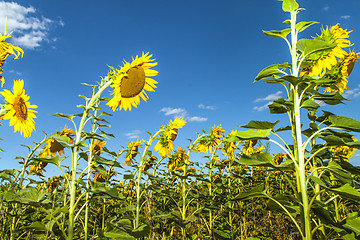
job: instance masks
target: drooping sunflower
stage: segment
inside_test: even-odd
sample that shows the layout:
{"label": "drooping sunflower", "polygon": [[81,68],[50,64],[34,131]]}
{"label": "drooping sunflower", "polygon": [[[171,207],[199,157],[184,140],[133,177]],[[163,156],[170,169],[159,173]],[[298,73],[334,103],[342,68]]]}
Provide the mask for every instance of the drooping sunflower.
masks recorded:
{"label": "drooping sunflower", "polygon": [[127,142],[126,157],[126,159],[124,163],[126,165],[132,165],[134,160],[138,153],[139,147],[142,147],[142,145],[140,141],[136,140],[136,142],[132,142],[132,141]]}
{"label": "drooping sunflower", "polygon": [[103,150],[105,143],[106,145],[106,141],[102,140],[95,139],[93,143],[92,149],[94,153],[95,154],[99,156],[102,154],[102,148]]}
{"label": "drooping sunflower", "polygon": [[46,190],[47,193],[52,192],[61,184],[62,176],[55,176],[51,178],[48,182],[49,182],[48,186]]}
{"label": "drooping sunflower", "polygon": [[337,58],[340,59],[344,57],[347,53],[343,48],[352,46],[351,42],[347,39],[349,36],[350,31],[345,30],[339,27],[339,24],[333,26],[329,29],[328,25],[325,30],[324,27],[320,36],[313,38],[315,39],[324,41],[331,44],[336,44],[335,47],[329,50],[318,53],[312,54],[308,60],[310,66],[303,70],[301,74],[307,74],[311,76],[318,76],[323,77],[326,73],[329,70],[335,65],[337,64]]}
{"label": "drooping sunflower", "polygon": [[344,90],[344,89],[348,89],[347,85],[348,81],[348,78],[352,71],[356,61],[360,58],[360,54],[352,51],[350,53],[345,56],[342,60],[338,62],[337,67],[333,67],[334,71],[330,71],[327,75],[328,78],[337,80],[336,81],[336,89],[330,88],[332,87],[327,87],[324,92],[328,92],[332,93],[338,91],[343,94]]}
{"label": "drooping sunflower", "polygon": [[29,167],[29,172],[33,172],[37,173],[42,174],[43,171],[46,171],[45,168],[46,167],[48,163],[46,162],[38,161],[40,162],[38,162],[34,164]]}
{"label": "drooping sunflower", "polygon": [[[60,143],[52,137],[50,137],[47,141],[44,150],[40,152],[40,157],[53,156],[57,154],[59,154],[60,155],[65,153],[65,151],[66,147],[65,147]],[[73,138],[74,136],[74,130],[71,129],[66,126],[68,125],[65,125],[63,130],[59,131],[55,134],[52,136],[67,137],[67,139],[69,143],[70,144],[74,142]]]}
{"label": "drooping sunflower", "polygon": [[158,72],[150,68],[157,65],[155,59],[151,59],[152,55],[146,54],[143,53],[141,57],[136,56],[131,63],[124,61],[124,66],[119,70],[115,69],[115,71],[111,73],[111,77],[113,80],[111,86],[113,89],[113,97],[107,104],[114,111],[119,108],[120,111],[122,109],[131,111],[132,106],[137,107],[140,103],[140,97],[146,102],[148,98],[146,91],[155,91],[156,85],[154,85],[158,82],[149,77],[157,76]]}
{"label": "drooping sunflower", "polygon": [[109,173],[105,176],[101,175],[103,174],[97,173],[96,173],[93,179],[94,184],[96,182],[105,182],[106,178],[108,180],[113,176],[117,174],[117,172],[113,169],[111,169]]}
{"label": "drooping sunflower", "polygon": [[348,162],[351,157],[353,157],[354,153],[356,150],[356,148],[352,148],[347,146],[333,146],[335,147],[331,147],[330,150],[332,152],[334,160],[335,159],[339,159]]}
{"label": "drooping sunflower", "polygon": [[202,137],[196,146],[196,151],[201,152],[206,152],[204,153],[211,152],[212,152],[212,149],[217,146],[219,146],[221,142],[220,138],[223,137],[223,133],[227,132],[226,131],[222,129],[222,125],[220,123],[220,125],[216,127],[212,127],[209,134]]}
{"label": "drooping sunflower", "polygon": [[273,158],[272,162],[277,165],[280,165],[284,160],[287,156],[287,154],[283,153],[277,153],[279,154],[275,154],[273,157]]}
{"label": "drooping sunflower", "polygon": [[33,130],[35,130],[35,123],[34,119],[36,116],[37,111],[33,110],[33,109],[38,107],[35,105],[31,105],[29,101],[30,97],[27,95],[25,93],[23,80],[15,80],[13,87],[13,93],[5,88],[0,94],[4,96],[6,102],[5,107],[5,115],[3,116],[3,120],[10,119],[10,126],[14,126],[14,132],[20,131],[25,137],[30,137]]}
{"label": "drooping sunflower", "polygon": [[[223,144],[222,151],[226,157],[229,157],[230,159],[234,159],[234,154],[236,147],[236,146],[235,142],[231,142],[223,141]],[[230,134],[226,137],[230,137],[236,134],[237,132],[237,130],[232,130]]]}
{"label": "drooping sunflower", "polygon": [[185,119],[179,118],[175,118],[174,121],[170,120],[169,124],[165,127],[164,131],[160,133],[157,144],[154,146],[154,150],[158,152],[162,157],[166,157],[171,155],[174,147],[173,143],[176,138],[178,133],[178,129],[182,128],[186,123]]}
{"label": "drooping sunflower", "polygon": [[259,147],[255,147],[255,145],[256,145],[258,141],[256,140],[245,140],[245,141],[244,145],[242,149],[242,153],[246,155],[250,155],[256,153],[258,153],[265,149],[264,146]]}
{"label": "drooping sunflower", "polygon": [[[17,59],[20,55],[20,53],[22,58],[24,52],[23,51],[20,47],[15,46],[5,41],[8,38],[12,36],[10,35],[6,35],[6,29],[4,35],[0,34],[0,74],[2,74],[3,70],[3,68],[2,68],[6,59],[9,55],[13,55],[15,56],[14,59]],[[4,82],[4,78],[1,76],[0,75],[1,87],[2,87]]]}
{"label": "drooping sunflower", "polygon": [[187,156],[184,148],[179,147],[175,153],[169,158],[168,167],[169,171],[176,171],[181,169],[185,167],[185,163]]}

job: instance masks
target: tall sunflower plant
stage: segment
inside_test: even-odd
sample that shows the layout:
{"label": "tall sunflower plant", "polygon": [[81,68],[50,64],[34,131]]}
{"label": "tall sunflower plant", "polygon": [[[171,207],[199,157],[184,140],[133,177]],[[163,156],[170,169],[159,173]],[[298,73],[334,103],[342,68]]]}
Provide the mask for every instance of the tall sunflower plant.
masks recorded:
{"label": "tall sunflower plant", "polygon": [[[337,115],[327,111],[319,112],[323,104],[332,105],[338,105],[348,100],[341,95],[347,88],[348,79],[356,61],[359,59],[359,54],[349,49],[353,45],[348,38],[351,31],[345,30],[338,25],[330,27],[322,27],[320,35],[310,38],[299,39],[299,33],[316,23],[312,21],[306,22],[297,22],[297,15],[303,10],[295,0],[282,0],[282,10],[290,14],[290,19],[283,21],[289,26],[282,30],[263,31],[265,35],[284,39],[288,47],[292,62],[271,65],[262,70],[255,78],[255,82],[275,83],[280,85],[286,89],[287,97],[278,99],[269,104],[270,114],[287,114],[290,124],[283,127],[275,128],[279,121],[274,122],[262,121],[251,121],[242,127],[250,130],[239,131],[226,141],[230,142],[240,140],[266,140],[278,146],[286,153],[287,159],[279,165],[273,163],[270,153],[256,153],[249,156],[243,154],[237,161],[252,166],[263,166],[280,171],[285,175],[291,170],[297,178],[292,191],[272,197],[265,185],[255,186],[251,191],[239,193],[233,200],[237,201],[257,197],[267,197],[271,205],[284,212],[290,217],[303,239],[325,239],[342,236],[346,239],[357,239],[360,234],[360,218],[357,212],[353,212],[339,216],[337,199],[348,200],[360,204],[360,195],[359,186],[354,179],[354,175],[358,175],[358,169],[350,164],[345,158],[334,158],[334,149],[340,147],[354,150],[360,147],[360,142],[353,137],[360,131],[360,122],[349,117]],[[287,132],[291,133],[292,142],[286,142],[282,136]]]}

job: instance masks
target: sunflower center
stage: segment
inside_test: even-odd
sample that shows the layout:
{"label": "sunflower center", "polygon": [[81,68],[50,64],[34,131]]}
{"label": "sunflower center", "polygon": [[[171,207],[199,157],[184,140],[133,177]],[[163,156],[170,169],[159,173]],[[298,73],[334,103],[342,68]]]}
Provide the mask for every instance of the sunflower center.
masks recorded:
{"label": "sunflower center", "polygon": [[21,119],[22,120],[26,120],[28,115],[28,109],[25,102],[23,98],[19,97],[17,101],[15,102],[14,107],[15,111],[15,115]]}
{"label": "sunflower center", "polygon": [[137,66],[137,67],[130,68],[127,73],[127,76],[122,79],[120,89],[121,97],[126,98],[131,98],[138,95],[143,90],[145,83],[145,78],[146,78],[144,70],[141,66]]}

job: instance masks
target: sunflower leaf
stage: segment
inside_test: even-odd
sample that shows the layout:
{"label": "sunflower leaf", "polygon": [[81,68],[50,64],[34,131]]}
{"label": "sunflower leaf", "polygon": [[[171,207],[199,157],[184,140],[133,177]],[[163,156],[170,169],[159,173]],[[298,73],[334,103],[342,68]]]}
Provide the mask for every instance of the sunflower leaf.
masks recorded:
{"label": "sunflower leaf", "polygon": [[247,140],[252,139],[250,140],[259,139],[269,139],[268,137],[271,133],[271,129],[269,129],[263,130],[261,129],[257,131],[254,130],[240,131],[233,135],[236,138],[240,140]]}
{"label": "sunflower leaf", "polygon": [[46,156],[48,157],[34,158],[33,159],[33,160],[43,162],[49,163],[53,164],[57,166],[60,166],[60,163],[67,157],[63,156],[59,157],[60,156]]}
{"label": "sunflower leaf", "polygon": [[74,117],[74,115],[67,115],[59,113],[55,113],[57,114],[53,114],[52,116],[55,116],[64,118],[72,120]]}
{"label": "sunflower leaf", "polygon": [[286,39],[287,35],[291,32],[291,29],[289,28],[281,30],[277,30],[265,31],[263,29],[263,33],[267,36],[277,37],[281,38]]}
{"label": "sunflower leaf", "polygon": [[328,119],[331,123],[330,127],[336,127],[344,129],[349,131],[360,132],[360,122],[356,120],[349,117],[333,115],[330,115]]}
{"label": "sunflower leaf", "polygon": [[312,21],[310,22],[298,22],[295,27],[296,28],[298,32],[302,32],[303,31],[310,26],[316,23],[317,23],[319,22]]}
{"label": "sunflower leaf", "polygon": [[300,39],[297,43],[297,49],[302,52],[303,56],[305,57],[311,54],[321,51],[329,50],[334,48],[338,44],[334,43],[330,44],[328,42],[316,39]]}
{"label": "sunflower leaf", "polygon": [[258,129],[274,129],[275,125],[281,121],[279,120],[277,120],[277,121],[273,123],[265,121],[255,121],[251,120],[248,124],[240,126],[241,127],[245,128]]}
{"label": "sunflower leaf", "polygon": [[272,77],[285,72],[279,69],[283,69],[291,66],[288,62],[281,64],[276,64],[269,66],[265,68],[256,76],[255,81],[258,81],[262,79]]}
{"label": "sunflower leaf", "polygon": [[287,12],[291,12],[299,8],[299,4],[294,0],[283,0],[283,4],[282,7],[283,11]]}
{"label": "sunflower leaf", "polygon": [[302,101],[301,108],[303,108],[309,110],[317,111],[316,110],[321,106],[313,100],[312,99],[308,99],[306,100],[303,102]]}

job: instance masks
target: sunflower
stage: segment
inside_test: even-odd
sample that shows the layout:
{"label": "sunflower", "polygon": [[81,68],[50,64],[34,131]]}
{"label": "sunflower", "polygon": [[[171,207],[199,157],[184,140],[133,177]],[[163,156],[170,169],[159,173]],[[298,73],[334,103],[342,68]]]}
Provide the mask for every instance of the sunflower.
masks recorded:
{"label": "sunflower", "polygon": [[185,167],[185,163],[187,156],[185,153],[185,149],[180,147],[179,147],[175,153],[169,158],[168,167],[169,171],[176,171],[184,168]]}
{"label": "sunflower", "polygon": [[354,153],[356,150],[355,148],[351,148],[347,146],[333,146],[335,147],[331,147],[330,150],[332,153],[334,158],[336,159],[340,159],[348,162],[351,157],[353,157]]}
{"label": "sunflower", "polygon": [[323,77],[327,71],[331,69],[335,65],[337,64],[337,58],[342,59],[347,53],[343,48],[352,46],[351,42],[347,39],[349,36],[350,31],[345,30],[339,27],[339,23],[329,30],[328,26],[324,29],[322,29],[321,35],[313,39],[321,40],[331,44],[335,44],[335,47],[330,50],[319,53],[312,54],[308,60],[311,67],[309,67],[302,71],[301,75],[306,74],[313,76],[318,76]]}
{"label": "sunflower", "polygon": [[348,78],[353,69],[355,62],[360,58],[360,54],[352,51],[347,56],[343,58],[343,60],[338,63],[338,68],[336,68],[334,72],[330,71],[327,75],[328,78],[337,80],[336,86],[337,90],[334,89],[328,86],[325,90],[325,92],[329,92],[332,93],[336,91],[338,91],[343,94],[344,89],[348,89],[347,85],[348,81]]}
{"label": "sunflower", "polygon": [[100,140],[96,139],[95,140],[93,143],[93,145],[92,149],[94,153],[95,154],[99,156],[102,154],[102,148],[103,150],[105,143],[106,145],[106,141],[102,140],[98,141]]}
{"label": "sunflower", "polygon": [[280,165],[287,156],[287,154],[283,153],[279,153],[275,155],[274,156],[272,162],[277,165]]}
{"label": "sunflower", "polygon": [[125,162],[123,163],[126,165],[132,165],[134,160],[138,153],[138,148],[141,147],[142,147],[142,145],[140,141],[136,140],[136,142],[132,142],[132,141],[127,143],[126,158]]}
{"label": "sunflower", "polygon": [[[226,157],[230,157],[230,159],[234,159],[234,154],[236,147],[236,146],[235,142],[231,142],[223,141],[223,146],[222,151]],[[230,134],[226,137],[230,137],[236,134],[237,132],[237,130],[232,130]]]}
{"label": "sunflower", "polygon": [[210,134],[206,135],[202,138],[200,140],[196,147],[196,151],[201,152],[212,152],[212,149],[217,146],[219,146],[221,142],[220,138],[224,136],[222,134],[226,132],[226,131],[222,129],[222,125],[220,125],[216,127],[215,126],[210,130]]}
{"label": "sunflower", "polygon": [[108,180],[113,176],[117,174],[117,173],[114,169],[110,169],[110,172],[108,173],[104,176],[102,174],[98,173],[96,173],[93,179],[94,184],[96,182],[105,182],[106,179],[108,179]]}
{"label": "sunflower", "polygon": [[148,156],[148,157],[145,161],[144,165],[143,166],[143,171],[146,171],[152,167],[154,163],[157,159],[155,156],[151,155],[152,156]]}
{"label": "sunflower", "polygon": [[182,128],[186,123],[186,121],[181,118],[175,118],[174,121],[170,120],[169,125],[165,127],[164,126],[164,131],[161,132],[157,143],[154,147],[154,150],[158,152],[162,157],[166,157],[171,155],[174,147],[173,143],[176,138],[178,133],[178,129]]}
{"label": "sunflower", "polygon": [[25,94],[25,90],[23,88],[24,84],[23,80],[15,80],[13,87],[13,94],[11,91],[4,89],[4,91],[0,92],[4,97],[6,102],[5,107],[5,114],[2,119],[10,119],[10,126],[14,126],[14,132],[19,131],[26,137],[31,136],[31,132],[35,129],[35,123],[34,118],[36,118],[35,114],[33,114],[38,112],[30,108],[37,108],[37,105],[30,105],[29,99],[30,97]]}
{"label": "sunflower", "polygon": [[245,141],[244,145],[242,149],[242,153],[246,155],[250,155],[252,154],[262,152],[260,151],[264,150],[264,146],[259,147],[255,147],[255,145],[256,145],[258,141],[256,140],[245,140]]}
{"label": "sunflower", "polygon": [[146,102],[148,98],[146,91],[154,91],[154,88],[156,88],[157,81],[156,81],[149,77],[155,76],[159,73],[157,71],[149,68],[156,66],[158,62],[152,62],[156,59],[151,59],[152,55],[146,54],[143,53],[141,57],[136,56],[131,63],[124,61],[124,66],[119,70],[115,70],[109,75],[113,80],[111,86],[113,89],[113,97],[107,104],[114,111],[119,108],[120,111],[123,107],[125,111],[128,109],[131,111],[132,106],[137,107],[140,103],[140,97]]}
{"label": "sunflower", "polygon": [[[6,59],[9,55],[15,55],[14,59],[17,59],[20,55],[20,53],[22,58],[24,52],[23,51],[20,47],[15,46],[5,41],[7,38],[11,37],[10,35],[6,35],[6,30],[4,35],[0,34],[0,75],[3,71],[3,68],[2,68]],[[1,87],[2,87],[4,83],[4,79],[1,75],[0,77],[0,81],[2,82]]]}
{"label": "sunflower", "polygon": [[42,174],[43,171],[46,171],[45,168],[46,167],[48,163],[46,162],[38,161],[40,162],[38,162],[33,165],[29,167],[29,172],[33,172],[37,173]]}
{"label": "sunflower", "polygon": [[51,178],[49,182],[48,180],[49,184],[47,188],[46,191],[47,192],[52,192],[60,185],[62,178],[61,176],[55,176]]}
{"label": "sunflower", "polygon": [[[65,147],[60,143],[52,137],[50,137],[47,141],[44,150],[40,152],[40,156],[42,157],[51,156],[55,156],[53,155],[58,154],[60,155],[65,153],[65,151],[66,147]],[[67,125],[65,125],[63,130],[60,131],[53,135],[53,136],[66,137],[68,138],[68,141],[70,144],[74,142],[73,138],[74,136],[74,130],[68,128]]]}

